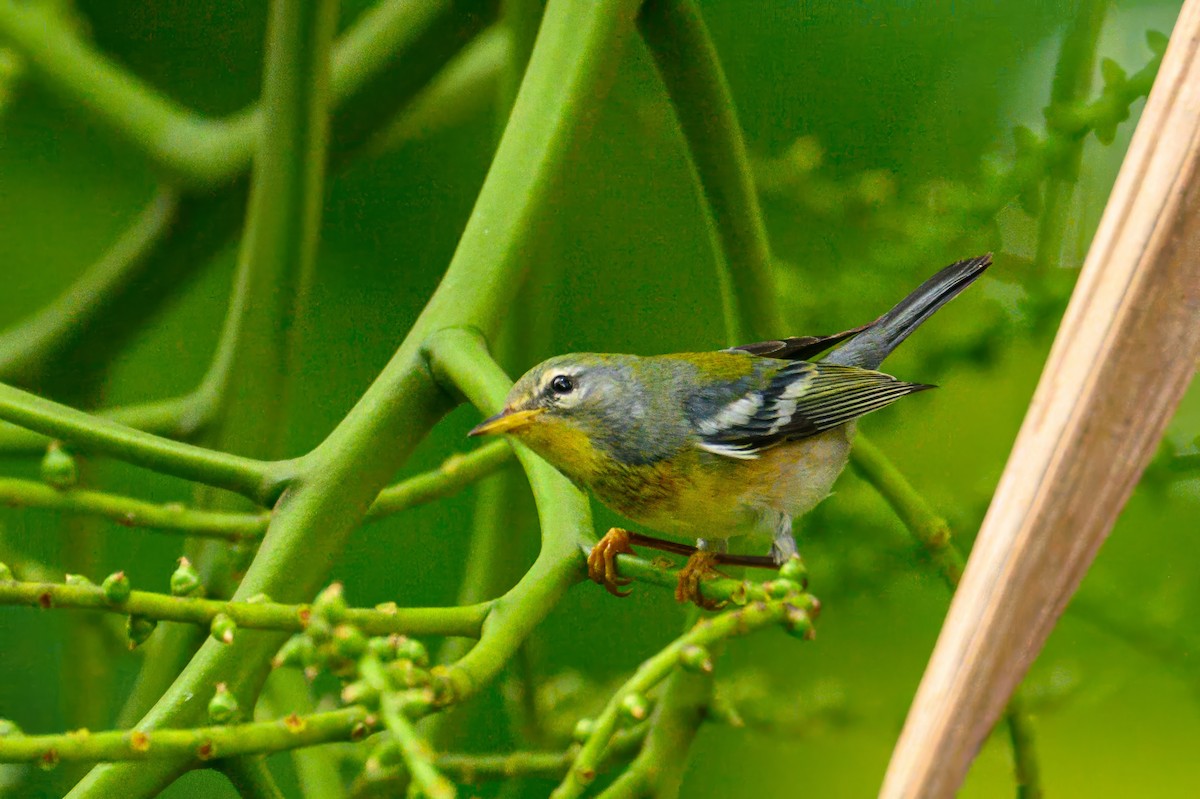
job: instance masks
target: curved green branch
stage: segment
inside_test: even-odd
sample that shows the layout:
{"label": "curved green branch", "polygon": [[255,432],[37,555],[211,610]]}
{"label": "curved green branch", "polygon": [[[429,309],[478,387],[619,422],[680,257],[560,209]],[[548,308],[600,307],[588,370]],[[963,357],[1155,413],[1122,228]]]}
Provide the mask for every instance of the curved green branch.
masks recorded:
{"label": "curved green branch", "polygon": [[282,470],[283,462],[275,464],[220,452],[160,437],[38,397],[10,386],[0,384],[0,418],[45,435],[146,468],[241,494],[262,504],[268,504],[275,489],[274,479]]}
{"label": "curved green branch", "polygon": [[[196,509],[176,503],[159,504],[104,492],[82,489],[60,490],[41,482],[12,478],[0,478],[0,506],[34,508],[101,517],[126,527],[176,532],[191,536],[221,539],[234,542],[259,539],[267,529],[271,516],[270,512],[244,513]],[[501,469],[512,460],[512,450],[502,442],[492,442],[469,453],[452,455],[435,469],[411,477],[381,491],[363,519],[368,522],[379,520],[404,510],[450,496]]]}
{"label": "curved green branch", "polygon": [[748,323],[749,331],[762,339],[789,335],[789,329],[778,299],[769,239],[762,217],[745,142],[724,72],[700,12],[693,0],[647,0],[639,17],[639,29],[648,46],[670,97],[716,227],[731,284],[741,306],[739,317]]}
{"label": "curved green branch", "polygon": [[[449,404],[427,371],[420,347],[436,329],[465,324],[493,331],[520,283],[522,249],[553,199],[553,186],[598,97],[605,95],[625,42],[633,31],[635,0],[603,0],[582,8],[571,0],[551,0],[512,117],[473,212],[443,282],[384,371],[329,437],[297,464],[297,477],[279,502],[261,548],[234,596],[239,600],[261,592],[285,601],[300,601],[315,594],[351,531],[358,525],[375,496]],[[227,646],[208,640],[141,724],[148,729],[194,724],[202,710],[191,698],[217,682],[226,682],[237,696],[253,695],[266,677],[270,655],[280,643],[277,635],[245,636]],[[177,775],[185,763],[158,762],[153,768],[127,769],[113,765],[96,770],[72,792],[74,797],[100,797],[119,789],[129,797],[149,796]],[[543,595],[542,576],[552,584],[568,581],[537,565],[518,586],[523,608]],[[509,611],[508,607],[484,623],[483,637]],[[478,674],[494,674],[500,665],[489,662]]]}

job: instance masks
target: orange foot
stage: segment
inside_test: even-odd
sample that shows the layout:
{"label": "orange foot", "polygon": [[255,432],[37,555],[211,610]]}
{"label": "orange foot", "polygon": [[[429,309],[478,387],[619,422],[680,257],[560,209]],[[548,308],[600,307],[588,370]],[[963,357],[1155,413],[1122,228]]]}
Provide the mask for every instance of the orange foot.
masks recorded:
{"label": "orange foot", "polygon": [[626,597],[632,592],[619,590],[619,586],[630,584],[630,579],[620,577],[617,573],[615,558],[619,554],[636,554],[630,545],[630,533],[626,530],[614,527],[592,548],[587,561],[589,578],[602,586],[610,593],[619,597]]}
{"label": "orange foot", "polygon": [[724,603],[706,599],[700,593],[700,585],[702,581],[720,575],[713,567],[718,561],[719,557],[717,553],[705,550],[697,550],[689,558],[687,562],[678,575],[678,583],[674,597],[680,602],[692,602],[705,610],[714,610],[721,607]]}

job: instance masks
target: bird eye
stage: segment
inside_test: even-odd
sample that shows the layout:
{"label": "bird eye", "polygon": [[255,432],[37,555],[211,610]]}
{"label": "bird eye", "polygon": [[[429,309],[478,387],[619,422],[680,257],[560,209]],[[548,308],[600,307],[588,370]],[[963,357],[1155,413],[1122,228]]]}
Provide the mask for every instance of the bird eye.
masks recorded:
{"label": "bird eye", "polygon": [[561,395],[570,393],[575,387],[574,383],[570,377],[566,375],[557,375],[551,380],[549,385],[553,392]]}

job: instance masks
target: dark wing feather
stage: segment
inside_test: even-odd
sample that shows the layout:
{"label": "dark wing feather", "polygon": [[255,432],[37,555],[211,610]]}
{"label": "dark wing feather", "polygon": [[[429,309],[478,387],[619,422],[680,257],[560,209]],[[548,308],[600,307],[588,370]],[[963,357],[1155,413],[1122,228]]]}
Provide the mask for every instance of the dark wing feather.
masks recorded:
{"label": "dark wing feather", "polygon": [[825,336],[811,336],[793,337],[785,339],[757,342],[730,348],[728,351],[740,351],[763,357],[769,357],[784,360],[810,360],[835,345],[864,331],[873,323]]}
{"label": "dark wing feather", "polygon": [[932,387],[927,385],[904,382],[884,373],[855,367],[816,363],[794,362],[777,371],[765,388],[750,391],[696,423],[702,449],[728,457],[755,458],[761,451],[787,441],[802,439],[836,427],[892,403],[902,397]]}

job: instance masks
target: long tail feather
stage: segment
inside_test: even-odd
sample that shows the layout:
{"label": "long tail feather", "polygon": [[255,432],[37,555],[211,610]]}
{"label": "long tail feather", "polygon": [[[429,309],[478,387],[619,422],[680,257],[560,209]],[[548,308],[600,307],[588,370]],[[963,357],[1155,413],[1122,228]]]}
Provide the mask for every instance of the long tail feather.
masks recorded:
{"label": "long tail feather", "polygon": [[956,296],[974,281],[992,264],[991,253],[958,262],[944,268],[926,281],[897,305],[856,336],[826,357],[824,362],[872,369],[876,369],[895,348],[936,311]]}

